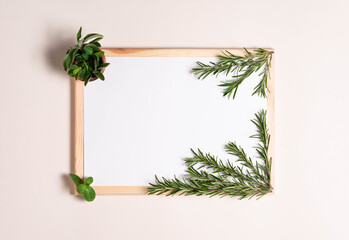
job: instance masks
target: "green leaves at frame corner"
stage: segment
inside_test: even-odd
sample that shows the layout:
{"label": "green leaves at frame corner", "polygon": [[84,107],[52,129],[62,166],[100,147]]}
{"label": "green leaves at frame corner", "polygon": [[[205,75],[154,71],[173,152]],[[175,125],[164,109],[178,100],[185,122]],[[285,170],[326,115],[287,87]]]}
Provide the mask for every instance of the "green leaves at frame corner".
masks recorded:
{"label": "green leaves at frame corner", "polygon": [[69,174],[71,178],[77,187],[78,186],[81,184],[83,184],[83,180],[78,176],[75,174],[71,174],[73,173]]}
{"label": "green leaves at frame corner", "polygon": [[99,69],[105,68],[105,67],[109,66],[110,63],[103,63],[103,64],[99,66]]}
{"label": "green leaves at frame corner", "polygon": [[245,52],[245,56],[237,56],[226,50],[227,51],[222,52],[223,54],[218,56],[219,59],[218,62],[210,62],[206,64],[201,62],[197,62],[198,67],[194,68],[193,67],[194,75],[198,75],[198,79],[205,79],[207,76],[212,75],[218,77],[219,74],[224,74],[225,76],[232,75],[232,79],[223,81],[219,86],[223,87],[223,95],[228,97],[233,96],[233,100],[235,98],[238,88],[242,82],[252,74],[261,70],[262,72],[257,76],[261,77],[259,82],[254,89],[253,95],[257,95],[261,97],[266,98],[268,89],[267,87],[270,76],[270,72],[272,57],[274,52],[266,50],[259,48],[259,49],[250,51],[244,48]]}
{"label": "green leaves at frame corner", "polygon": [[172,196],[176,194],[181,195],[207,195],[211,197],[216,196],[225,197],[223,196],[237,197],[240,199],[256,197],[258,199],[267,194],[272,192],[273,188],[270,181],[271,171],[271,159],[268,155],[270,136],[268,132],[266,120],[266,111],[262,110],[255,114],[256,118],[251,120],[257,129],[257,134],[253,135],[252,138],[257,138],[259,142],[255,148],[257,152],[257,160],[252,160],[245,152],[243,148],[234,142],[230,142],[225,145],[225,151],[235,158],[235,163],[229,160],[223,161],[217,157],[208,153],[203,153],[199,148],[196,152],[192,149],[193,157],[184,159],[187,167],[186,171],[187,175],[181,180],[175,177],[171,179],[165,178],[160,179],[155,175],[155,183],[150,183],[150,187],[147,188],[150,195],[161,195]]}
{"label": "green leaves at frame corner", "polygon": [[104,75],[100,72],[96,71],[92,72],[99,78],[104,81],[105,79]]}
{"label": "green leaves at frame corner", "polygon": [[74,183],[77,187],[77,189],[78,193],[83,194],[84,198],[88,201],[92,201],[95,199],[96,195],[95,191],[94,190],[94,189],[89,185],[93,183],[93,178],[91,177],[86,178],[84,182],[80,177],[75,174],[71,174],[73,173],[69,174]]}
{"label": "green leaves at frame corner", "polygon": [[85,184],[89,185],[93,183],[93,178],[92,177],[88,177],[87,179],[86,177]]}
{"label": "green leaves at frame corner", "polygon": [[96,71],[92,72],[99,78],[103,81],[104,81],[104,77],[103,73]]}
{"label": "green leaves at frame corner", "polygon": [[96,196],[96,194],[94,190],[91,186],[84,184],[82,184],[78,186],[77,191],[82,194],[83,194],[83,195],[85,199],[86,200],[90,202],[94,200]]}
{"label": "green leaves at frame corner", "polygon": [[103,58],[104,52],[99,49],[100,45],[99,41],[104,37],[101,34],[93,33],[88,34],[84,37],[82,37],[82,27],[80,27],[76,35],[77,43],[67,51],[65,56],[63,60],[63,65],[64,69],[70,77],[77,79],[83,80],[86,86],[91,79],[92,78],[99,78],[102,80],[106,79],[102,73],[101,73],[103,68],[107,67],[110,64],[106,63],[103,64],[104,56]]}
{"label": "green leaves at frame corner", "polygon": [[85,200],[89,201],[89,202],[94,200],[96,196],[96,194],[93,188],[89,186],[88,185],[84,191],[83,190],[83,195],[85,199]]}

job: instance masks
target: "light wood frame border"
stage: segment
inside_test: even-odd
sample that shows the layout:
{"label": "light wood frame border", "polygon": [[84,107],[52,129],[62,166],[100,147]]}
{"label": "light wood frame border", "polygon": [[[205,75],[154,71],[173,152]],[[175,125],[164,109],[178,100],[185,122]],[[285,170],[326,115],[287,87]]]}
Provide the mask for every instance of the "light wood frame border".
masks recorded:
{"label": "light wood frame border", "polygon": [[[130,49],[110,48],[104,48],[105,56],[108,57],[215,57],[221,54],[223,50],[227,50],[236,55],[245,56],[245,49]],[[84,172],[84,85],[83,81],[75,81],[74,97],[75,111],[74,129],[75,133],[74,144],[74,170],[75,174],[83,178]],[[274,154],[275,137],[274,130],[274,111],[275,107],[274,80],[275,72],[274,68],[275,62],[275,53],[274,49],[265,49],[274,52],[272,59],[270,71],[271,76],[268,82],[267,107],[267,122],[271,139],[269,149],[269,155],[272,159],[271,182],[273,188],[273,192],[275,191],[274,168],[275,163]],[[123,194],[130,195],[134,194],[139,195],[146,195],[148,186],[93,186],[93,187],[97,194]],[[256,49],[246,49],[252,51]],[[76,190],[75,188],[75,194],[78,194]]]}

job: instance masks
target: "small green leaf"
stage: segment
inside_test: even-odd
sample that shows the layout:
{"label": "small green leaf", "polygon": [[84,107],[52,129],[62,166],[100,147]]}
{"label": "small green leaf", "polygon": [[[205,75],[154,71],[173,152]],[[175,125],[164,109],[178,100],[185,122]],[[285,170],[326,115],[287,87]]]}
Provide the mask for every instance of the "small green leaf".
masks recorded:
{"label": "small green leaf", "polygon": [[81,48],[83,44],[84,40],[85,39],[81,39],[77,42],[79,43],[77,44],[79,48]]}
{"label": "small green leaf", "polygon": [[84,48],[83,48],[85,53],[89,54],[90,56],[93,52],[93,48],[89,46],[84,46]]}
{"label": "small green leaf", "polygon": [[69,49],[63,60],[63,66],[65,71],[67,71],[67,59],[69,56],[68,52],[69,54]]}
{"label": "small green leaf", "polygon": [[76,185],[78,186],[79,185],[83,183],[83,181],[80,177],[75,174],[71,174],[73,173],[69,174],[71,178],[75,184]]}
{"label": "small green leaf", "polygon": [[74,51],[73,51],[71,47],[67,52],[66,56],[64,58],[63,62],[64,70],[67,71],[67,68],[68,70],[72,62],[72,59]]}
{"label": "small green leaf", "polygon": [[85,79],[86,73],[86,69],[84,68],[83,67],[79,74],[79,76],[81,79]]}
{"label": "small green leaf", "polygon": [[86,70],[87,71],[88,70],[88,66],[86,62],[84,60],[83,65],[83,66]]}
{"label": "small green leaf", "polygon": [[93,52],[98,52],[99,50],[99,48],[93,44],[90,43],[85,46],[87,46],[91,48],[92,48]]}
{"label": "small green leaf", "polygon": [[77,61],[80,62],[84,61],[81,55],[77,55],[76,58]]}
{"label": "small green leaf", "polygon": [[73,71],[75,70],[70,70],[69,69],[68,74],[70,77],[74,77]]}
{"label": "small green leaf", "polygon": [[67,63],[67,68],[70,69],[70,68],[73,63],[75,59],[75,57],[79,49],[72,49],[71,53],[70,51],[71,56],[72,57],[68,58]]}
{"label": "small green leaf", "polygon": [[100,38],[97,38],[90,42],[91,43],[98,43],[101,39],[102,41],[103,37],[98,37]]}
{"label": "small green leaf", "polygon": [[82,28],[81,26],[77,34],[77,41],[79,41],[81,37],[81,34]]}
{"label": "small green leaf", "polygon": [[94,71],[95,71],[99,70],[97,68],[99,64],[100,61],[98,56],[97,58],[94,54]]}
{"label": "small green leaf", "polygon": [[67,71],[66,60],[64,57],[63,64],[64,71]]}
{"label": "small green leaf", "polygon": [[93,72],[97,77],[104,81],[105,79],[104,75],[100,72],[96,71],[94,72]]}
{"label": "small green leaf", "polygon": [[83,59],[87,61],[89,59],[90,55],[83,53],[85,54],[82,54]]}
{"label": "small green leaf", "polygon": [[81,71],[81,70],[80,66],[79,68],[74,69],[73,74],[76,75]]}
{"label": "small green leaf", "polygon": [[78,193],[82,194],[86,188],[86,185],[85,184],[82,184],[78,185],[77,189]]}
{"label": "small green leaf", "polygon": [[91,76],[88,77],[87,76],[84,82],[84,86],[86,86],[90,80],[91,78]]}
{"label": "small green leaf", "polygon": [[102,57],[104,55],[104,51],[100,51],[93,54],[98,57]]}
{"label": "small green leaf", "polygon": [[85,179],[85,184],[89,185],[92,184],[93,180],[93,178],[91,177],[89,177]]}
{"label": "small green leaf", "polygon": [[94,200],[96,196],[96,194],[93,188],[89,186],[86,186],[83,190],[83,192],[82,193],[85,199],[86,200],[90,202]]}
{"label": "small green leaf", "polygon": [[100,65],[100,68],[104,68],[110,65],[110,63],[104,63]]}
{"label": "small green leaf", "polygon": [[84,43],[91,39],[96,38],[103,38],[103,35],[101,35],[96,33],[92,33],[87,35],[86,35],[83,40],[83,44]]}
{"label": "small green leaf", "polygon": [[70,70],[73,70],[78,68],[78,66],[76,65],[71,65]]}
{"label": "small green leaf", "polygon": [[97,47],[101,47],[101,44],[98,42],[91,42],[88,44],[92,44]]}

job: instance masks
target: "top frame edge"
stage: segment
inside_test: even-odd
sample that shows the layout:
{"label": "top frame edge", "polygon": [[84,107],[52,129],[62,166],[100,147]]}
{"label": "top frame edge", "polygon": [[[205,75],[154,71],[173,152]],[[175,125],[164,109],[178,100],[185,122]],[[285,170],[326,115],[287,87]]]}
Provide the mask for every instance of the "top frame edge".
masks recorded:
{"label": "top frame edge", "polygon": [[[230,52],[236,55],[244,55],[245,53],[244,48],[101,48],[105,53],[105,57],[215,57],[222,54],[222,51],[228,50]],[[266,50],[275,52],[274,48],[263,48]],[[246,48],[247,50],[252,51],[259,48]]]}

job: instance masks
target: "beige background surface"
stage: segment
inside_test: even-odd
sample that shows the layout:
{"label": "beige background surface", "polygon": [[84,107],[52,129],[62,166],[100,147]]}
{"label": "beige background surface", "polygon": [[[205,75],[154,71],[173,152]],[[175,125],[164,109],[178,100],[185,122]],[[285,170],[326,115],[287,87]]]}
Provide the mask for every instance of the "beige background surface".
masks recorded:
{"label": "beige background surface", "polygon": [[[0,239],[11,239],[257,239],[347,239],[349,189],[347,176],[349,166],[348,153],[349,117],[348,108],[349,96],[348,66],[349,62],[348,1],[259,1],[209,1],[203,0],[151,1],[45,1],[41,0],[25,1],[0,1],[1,56],[0,63],[2,75],[0,89]],[[100,196],[92,203],[87,203],[70,194],[70,185],[65,175],[70,171],[72,154],[71,129],[71,84],[62,69],[61,64],[66,48],[73,43],[76,31],[80,25],[84,25],[84,32],[99,32],[105,34],[104,47],[274,47],[276,52],[276,194],[257,201],[243,201],[202,197]]]}

